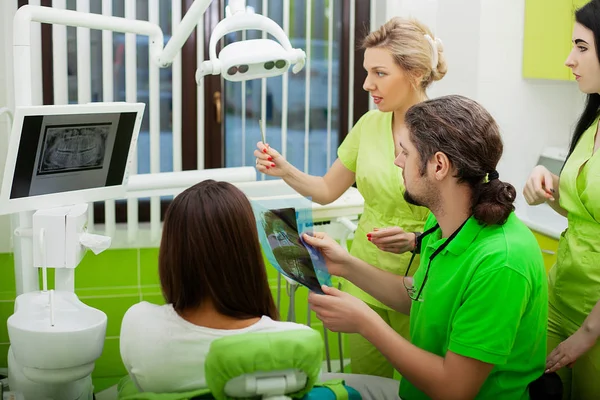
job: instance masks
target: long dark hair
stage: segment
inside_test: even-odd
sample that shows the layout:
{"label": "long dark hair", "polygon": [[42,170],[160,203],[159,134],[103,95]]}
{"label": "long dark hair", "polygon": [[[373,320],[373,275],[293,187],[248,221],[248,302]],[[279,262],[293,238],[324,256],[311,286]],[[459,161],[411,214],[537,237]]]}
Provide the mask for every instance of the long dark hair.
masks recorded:
{"label": "long dark hair", "polygon": [[[478,103],[465,97],[457,95],[450,95],[419,103],[411,107],[405,115],[405,122],[410,134],[411,140],[415,145],[421,161],[420,174],[425,174],[427,163],[436,152],[442,152],[447,156],[456,171],[455,176],[459,182],[467,183],[472,191],[471,211],[478,221],[485,224],[504,224],[514,207],[513,203],[516,197],[516,191],[510,183],[504,182],[493,176],[503,151],[503,146],[498,126],[492,116]],[[491,173],[492,177],[489,181],[485,180]]]}
{"label": "long dark hair", "polygon": [[[569,153],[567,158],[572,154],[579,140],[583,134],[593,123],[598,116],[600,108],[600,94],[596,93],[592,93],[587,95],[586,105],[576,125],[570,145]],[[600,63],[600,0],[592,0],[584,6],[579,9],[575,12],[575,20],[582,25],[593,32],[597,56]]]}
{"label": "long dark hair", "polygon": [[249,200],[239,189],[229,183],[206,180],[195,185],[178,195],[169,206],[165,217],[159,253],[159,276],[165,300],[179,312],[196,308],[206,301],[210,301],[220,314],[243,319],[265,315],[278,320],[278,313],[271,294],[264,262],[260,247],[254,215]]}

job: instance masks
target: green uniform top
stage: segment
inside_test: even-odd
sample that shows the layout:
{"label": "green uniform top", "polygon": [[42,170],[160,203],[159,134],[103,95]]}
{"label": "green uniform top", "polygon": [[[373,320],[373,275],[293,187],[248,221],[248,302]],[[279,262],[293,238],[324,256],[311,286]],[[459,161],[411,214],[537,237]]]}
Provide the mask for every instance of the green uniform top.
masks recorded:
{"label": "green uniform top", "polygon": [[[401,169],[394,164],[395,156],[393,137],[391,128],[393,112],[385,113],[375,110],[367,113],[358,121],[338,149],[338,158],[346,168],[355,173],[357,187],[364,199],[364,211],[360,219],[351,248],[351,254],[376,267],[398,274],[404,274],[410,258],[410,253],[399,255],[379,250],[376,246],[367,240],[366,234],[377,228],[397,226],[407,231],[421,231],[428,214],[428,209],[408,204],[403,198],[404,186]],[[346,280],[343,285],[345,291],[372,305],[383,308],[387,307]]]}
{"label": "green uniform top", "polygon": [[558,311],[580,326],[600,298],[600,157],[599,152],[593,153],[595,137],[598,126],[597,119],[589,129],[584,132],[561,172],[559,189],[560,193],[560,204],[568,213],[568,228],[560,237],[556,265],[549,271],[550,302]]}
{"label": "green uniform top", "polygon": [[[527,386],[544,372],[546,352],[547,304],[547,281],[541,252],[532,232],[512,213],[504,225],[482,225],[471,216],[454,239],[432,260],[419,301],[412,301],[410,320],[411,342],[420,348],[443,357],[448,351],[495,365],[482,387],[476,399],[510,400],[529,399]],[[418,289],[423,284],[431,254],[446,241],[439,228],[423,238],[421,253],[421,265],[414,278],[414,287]],[[425,399],[429,398],[404,378],[400,386],[400,397],[404,400]],[[436,225],[435,216],[431,215],[425,226],[426,230]]]}

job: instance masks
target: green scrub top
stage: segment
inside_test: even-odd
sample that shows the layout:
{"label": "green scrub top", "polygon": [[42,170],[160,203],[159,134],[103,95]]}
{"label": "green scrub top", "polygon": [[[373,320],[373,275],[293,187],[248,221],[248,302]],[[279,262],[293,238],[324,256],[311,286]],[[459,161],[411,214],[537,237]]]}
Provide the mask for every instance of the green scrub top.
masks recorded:
{"label": "green scrub top", "polygon": [[[542,256],[533,233],[512,213],[504,225],[483,225],[471,216],[452,241],[436,256],[428,267],[430,255],[448,239],[442,238],[440,228],[423,238],[421,252],[421,265],[414,277],[414,288],[422,290],[419,301],[412,301],[410,317],[411,342],[422,349],[442,357],[449,351],[495,365],[476,398],[494,400],[512,400],[529,399],[527,386],[544,372],[546,352],[547,306],[547,280]],[[406,379],[401,380],[399,394],[402,399],[429,399]],[[425,225],[425,230],[436,225],[435,218],[432,214]],[[427,279],[422,287],[427,270]]]}
{"label": "green scrub top", "polygon": [[[360,219],[351,248],[351,254],[372,265],[399,275],[404,275],[410,259],[410,252],[400,255],[381,251],[365,237],[373,228],[400,227],[407,231],[422,231],[424,223],[429,212],[426,208],[409,204],[403,199],[404,187],[401,169],[394,164],[395,154],[392,130],[392,112],[386,113],[374,110],[365,114],[353,128],[338,149],[338,158],[346,168],[355,173],[357,187],[364,199],[364,211]],[[374,306],[389,309],[389,308],[361,290],[349,281],[343,281],[343,290]],[[413,263],[418,266],[418,259]]]}
{"label": "green scrub top", "polygon": [[600,298],[600,157],[599,152],[593,153],[595,139],[598,126],[597,119],[589,129],[585,131],[565,164],[560,177],[560,204],[568,213],[568,227],[561,235],[558,248],[557,261],[549,273],[550,302],[562,314],[568,317],[580,326]]}

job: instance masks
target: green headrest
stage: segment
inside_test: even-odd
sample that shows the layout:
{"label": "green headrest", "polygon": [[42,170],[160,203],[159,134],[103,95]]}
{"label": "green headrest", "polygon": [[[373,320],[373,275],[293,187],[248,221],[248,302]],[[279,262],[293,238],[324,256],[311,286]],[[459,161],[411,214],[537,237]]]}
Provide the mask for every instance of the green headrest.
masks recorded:
{"label": "green headrest", "polygon": [[207,386],[216,400],[228,400],[233,399],[225,394],[225,386],[228,381],[239,376],[252,373],[294,369],[304,372],[308,378],[307,384],[302,390],[286,395],[295,398],[300,398],[310,391],[319,378],[324,348],[322,339],[319,333],[312,329],[301,329],[278,332],[251,333],[229,336],[217,339],[212,342],[205,363],[205,374]]}

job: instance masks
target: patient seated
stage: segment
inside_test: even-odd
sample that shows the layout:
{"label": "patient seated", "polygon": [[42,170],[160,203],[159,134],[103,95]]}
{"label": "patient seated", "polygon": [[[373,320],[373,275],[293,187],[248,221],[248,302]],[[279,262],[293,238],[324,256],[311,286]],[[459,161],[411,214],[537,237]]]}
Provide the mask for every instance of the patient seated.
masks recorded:
{"label": "patient seated", "polygon": [[179,316],[171,304],[159,306],[142,301],[130,308],[124,318],[121,331],[121,356],[128,372],[140,390],[158,393],[168,393],[194,390],[206,387],[204,364],[212,341],[226,336],[258,332],[274,332],[299,329],[311,330],[306,326],[293,323],[276,321],[265,315],[256,321],[244,327],[226,329],[224,324],[219,328],[197,325]]}
{"label": "patient seated", "polygon": [[212,342],[217,339],[237,334],[311,329],[303,325],[278,321],[278,315],[270,290],[251,205],[245,195],[232,184],[207,180],[189,188],[174,199],[166,212],[159,253],[159,278],[166,304],[161,306],[142,302],[131,307],[123,318],[120,337],[120,351],[126,369],[140,391],[162,393],[183,392],[206,388],[205,361]]}

